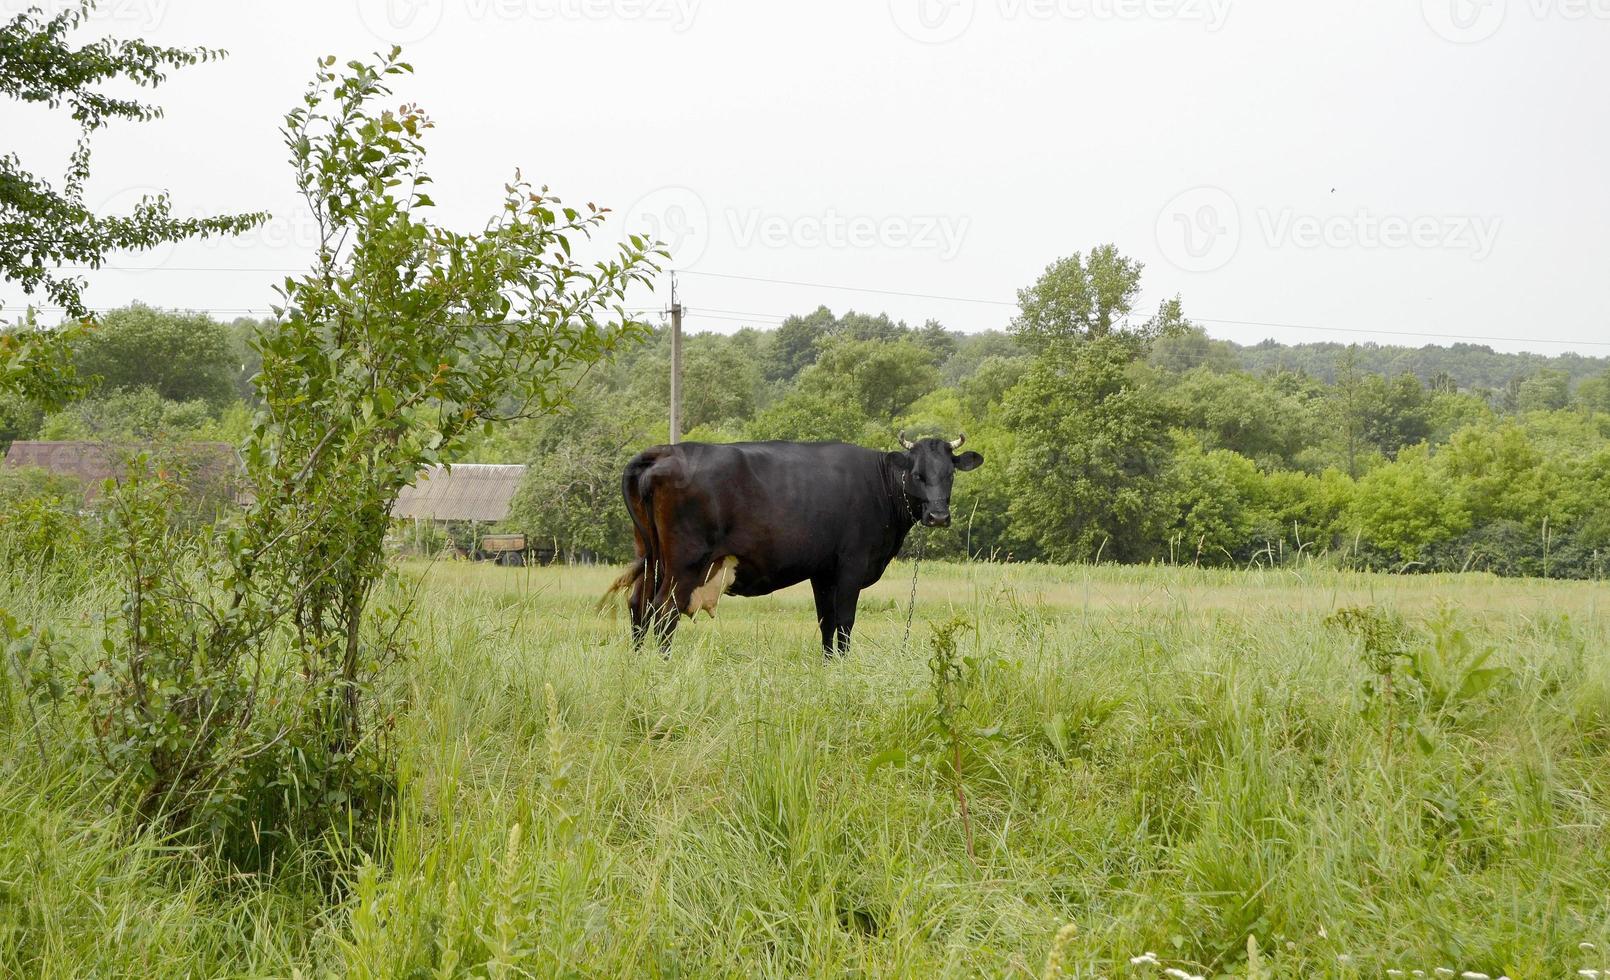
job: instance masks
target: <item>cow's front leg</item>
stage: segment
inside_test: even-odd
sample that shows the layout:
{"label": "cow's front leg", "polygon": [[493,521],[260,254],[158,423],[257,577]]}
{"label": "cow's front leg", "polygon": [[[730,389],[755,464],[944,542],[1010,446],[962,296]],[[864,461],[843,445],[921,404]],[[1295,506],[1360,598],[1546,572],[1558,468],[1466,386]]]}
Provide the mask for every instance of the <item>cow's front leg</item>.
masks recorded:
{"label": "cow's front leg", "polygon": [[860,588],[858,577],[841,576],[833,589],[834,635],[830,654],[835,652],[839,656],[845,656],[849,653],[851,633],[855,624]]}
{"label": "cow's front leg", "polygon": [[817,616],[825,657],[832,658],[835,651],[835,640],[838,623],[835,611],[835,599],[836,579],[830,576],[821,576],[810,580],[816,607]]}

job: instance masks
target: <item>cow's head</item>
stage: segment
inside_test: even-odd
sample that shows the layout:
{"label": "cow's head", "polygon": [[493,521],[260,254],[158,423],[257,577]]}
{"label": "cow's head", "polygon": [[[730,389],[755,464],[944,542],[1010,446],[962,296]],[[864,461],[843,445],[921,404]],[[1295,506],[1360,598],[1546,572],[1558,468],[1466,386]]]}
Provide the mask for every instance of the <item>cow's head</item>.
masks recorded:
{"label": "cow's head", "polygon": [[911,513],[925,525],[931,527],[945,527],[950,525],[950,501],[954,472],[972,470],[982,464],[984,458],[976,452],[955,453],[965,442],[965,434],[952,441],[935,438],[927,438],[912,442],[901,432],[899,439],[904,451],[890,452],[887,458],[901,480]]}

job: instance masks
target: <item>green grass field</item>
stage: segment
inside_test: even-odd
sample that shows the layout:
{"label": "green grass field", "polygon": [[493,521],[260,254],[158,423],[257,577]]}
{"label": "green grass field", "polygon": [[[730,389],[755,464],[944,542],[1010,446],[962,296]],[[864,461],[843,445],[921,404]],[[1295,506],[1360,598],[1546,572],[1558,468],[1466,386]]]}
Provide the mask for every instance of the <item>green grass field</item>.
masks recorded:
{"label": "green grass field", "polygon": [[[0,760],[0,974],[64,976],[1044,976],[1057,932],[1072,923],[1057,957],[1068,977],[1247,976],[1249,934],[1265,977],[1377,977],[1451,971],[1552,979],[1610,967],[1610,668],[1604,586],[1465,577],[1025,566],[924,566],[910,645],[900,647],[911,568],[898,565],[863,598],[853,654],[824,665],[806,589],[763,599],[723,599],[717,618],[683,624],[670,660],[628,650],[625,618],[592,611],[613,570],[442,565],[405,568],[426,578],[417,618],[419,656],[404,666],[412,709],[398,722],[403,795],[383,863],[365,867],[348,894],[332,898],[169,860],[160,842],[125,836],[82,769],[42,762],[8,691]],[[970,860],[950,767],[956,750],[933,741],[932,627],[964,618],[960,773],[977,854]],[[1360,641],[1324,620],[1338,608],[1367,605],[1400,613],[1411,627],[1413,664],[1376,695]],[[20,616],[44,615],[93,636],[113,600],[58,607],[18,592],[5,600]]]}

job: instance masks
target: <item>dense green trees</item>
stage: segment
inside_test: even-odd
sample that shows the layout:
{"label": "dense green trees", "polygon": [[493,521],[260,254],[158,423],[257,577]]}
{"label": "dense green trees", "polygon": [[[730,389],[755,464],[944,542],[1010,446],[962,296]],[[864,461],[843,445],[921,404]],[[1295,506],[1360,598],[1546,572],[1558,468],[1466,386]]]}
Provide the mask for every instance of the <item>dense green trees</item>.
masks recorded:
{"label": "dense green trees", "polygon": [[1052,342],[1019,384],[1008,393],[1003,408],[1003,423],[1017,434],[1016,452],[1005,478],[1010,489],[1010,512],[1015,532],[1053,561],[1090,560],[1099,555],[1119,560],[1143,560],[1155,556],[1163,538],[1163,511],[1157,505],[1169,456],[1168,422],[1157,397],[1143,386],[1134,369],[1135,345],[1125,337],[1105,336],[1082,343],[1065,339]]}
{"label": "dense green trees", "polygon": [[163,398],[175,401],[200,401],[219,408],[236,398],[240,361],[229,328],[204,315],[165,312],[137,305],[104,315],[97,326],[76,345],[74,360],[79,376],[109,392],[148,388]]}
{"label": "dense green trees", "polygon": [[1011,331],[1027,349],[1038,350],[1055,341],[1093,339],[1106,336],[1118,327],[1120,319],[1131,312],[1140,289],[1142,264],[1121,255],[1113,244],[1095,246],[1087,258],[1078,252],[1050,264],[1034,284],[1018,292],[1019,314],[1012,322]]}
{"label": "dense green trees", "polygon": [[[1087,259],[1059,262],[1035,288],[1037,322],[1076,325],[1041,329],[1030,340],[1004,331],[961,336],[931,322],[914,328],[884,316],[819,308],[767,331],[691,335],[685,347],[684,415],[691,439],[840,440],[889,449],[898,430],[952,436],[962,430],[989,461],[975,479],[957,482],[954,530],[927,535],[928,555],[1010,555],[1017,559],[1265,563],[1314,558],[1376,568],[1488,569],[1508,573],[1589,575],[1610,555],[1610,367],[1586,358],[1496,354],[1484,348],[1236,347],[1190,326],[1177,299],[1139,327],[1115,318],[1102,335],[1098,282],[1138,282],[1138,266],[1101,248]],[[665,440],[668,393],[668,336],[664,329],[574,380],[573,413],[470,438],[455,459],[533,464],[510,526],[568,555],[620,559],[630,551],[629,525],[617,498],[619,469],[635,450]],[[20,400],[0,401],[0,436],[158,441],[243,438],[251,408],[222,394],[255,369],[243,341],[261,326],[136,308],[108,315],[100,334],[75,355],[82,374],[101,376],[98,390],[48,416]],[[1300,366],[1323,351],[1328,374]],[[1092,320],[1074,314],[1090,296]]]}

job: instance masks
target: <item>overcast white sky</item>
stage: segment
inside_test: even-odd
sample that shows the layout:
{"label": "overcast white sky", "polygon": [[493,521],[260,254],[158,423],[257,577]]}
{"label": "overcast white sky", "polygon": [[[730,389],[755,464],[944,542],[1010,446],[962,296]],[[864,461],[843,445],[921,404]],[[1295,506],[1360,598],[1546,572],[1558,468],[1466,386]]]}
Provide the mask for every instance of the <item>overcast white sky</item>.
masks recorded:
{"label": "overcast white sky", "polygon": [[[157,124],[118,126],[98,138],[90,200],[123,208],[148,189],[169,189],[184,213],[269,209],[276,220],[239,242],[191,244],[122,260],[91,278],[92,307],[131,301],[232,313],[269,304],[276,270],[303,267],[312,249],[276,129],[322,55],[357,56],[400,40],[418,73],[398,94],[421,102],[436,120],[431,159],[443,216],[472,226],[491,211],[515,166],[574,202],[593,200],[674,243],[692,330],[764,326],[822,303],[973,330],[1005,326],[1015,294],[1055,258],[1108,240],[1145,263],[1144,308],[1175,292],[1216,337],[1450,343],[1431,334],[1493,339],[1494,348],[1610,354],[1610,0],[1363,0],[1342,4],[1256,0],[520,0],[104,0],[97,28],[172,43],[227,47],[228,60],[178,73],[157,95],[169,115]],[[0,144],[38,173],[59,174],[72,132],[46,111],[0,106]],[[757,280],[776,280],[890,291],[892,295]],[[21,291],[0,286],[0,302],[17,306]],[[5,17],[28,4],[0,0]]]}

